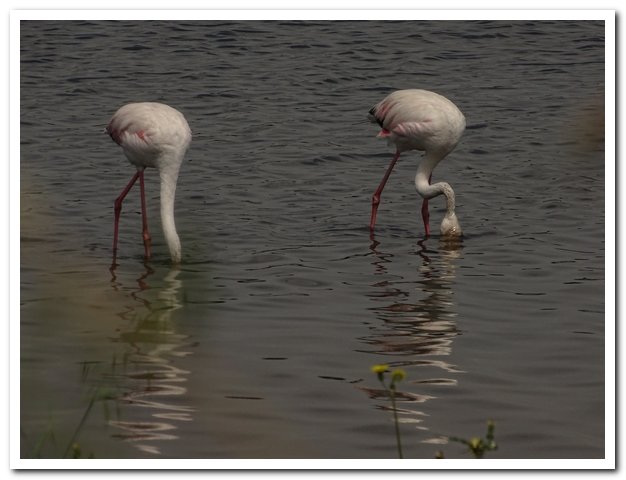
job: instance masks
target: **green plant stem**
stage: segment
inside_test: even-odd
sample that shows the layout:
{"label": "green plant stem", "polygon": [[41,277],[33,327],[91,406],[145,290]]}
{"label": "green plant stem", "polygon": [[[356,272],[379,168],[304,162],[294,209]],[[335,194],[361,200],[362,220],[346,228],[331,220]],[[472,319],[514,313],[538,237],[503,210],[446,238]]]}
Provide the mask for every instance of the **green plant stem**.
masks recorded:
{"label": "green plant stem", "polygon": [[88,405],[78,425],[69,441],[65,451],[62,458],[66,458],[68,454],[72,448],[75,442],[75,440],[83,426],[95,402],[97,397],[98,391],[96,391],[92,396]]}
{"label": "green plant stem", "polygon": [[395,388],[391,388],[389,391],[394,416],[394,420],[396,440],[399,459],[403,459],[403,455],[400,435],[399,424],[396,405],[395,400]]}

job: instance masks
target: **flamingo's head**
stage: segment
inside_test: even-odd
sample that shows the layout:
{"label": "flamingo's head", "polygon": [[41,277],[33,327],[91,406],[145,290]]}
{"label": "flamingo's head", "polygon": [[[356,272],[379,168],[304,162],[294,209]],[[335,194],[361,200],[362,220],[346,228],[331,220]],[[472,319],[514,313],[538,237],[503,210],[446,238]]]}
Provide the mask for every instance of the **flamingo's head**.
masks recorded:
{"label": "flamingo's head", "polygon": [[462,230],[456,215],[454,212],[448,212],[444,217],[441,224],[440,232],[442,236],[451,237],[462,237]]}

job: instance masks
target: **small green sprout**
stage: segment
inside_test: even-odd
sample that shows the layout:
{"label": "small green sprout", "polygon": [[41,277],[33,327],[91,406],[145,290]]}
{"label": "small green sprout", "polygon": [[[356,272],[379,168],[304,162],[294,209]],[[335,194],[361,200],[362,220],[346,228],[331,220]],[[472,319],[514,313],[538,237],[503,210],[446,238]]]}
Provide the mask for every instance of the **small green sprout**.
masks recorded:
{"label": "small green sprout", "polygon": [[458,442],[466,445],[475,458],[482,458],[487,451],[497,450],[498,447],[495,441],[494,434],[495,424],[492,420],[488,420],[487,425],[487,430],[485,438],[473,437],[468,440],[457,437],[449,437],[450,441]]}

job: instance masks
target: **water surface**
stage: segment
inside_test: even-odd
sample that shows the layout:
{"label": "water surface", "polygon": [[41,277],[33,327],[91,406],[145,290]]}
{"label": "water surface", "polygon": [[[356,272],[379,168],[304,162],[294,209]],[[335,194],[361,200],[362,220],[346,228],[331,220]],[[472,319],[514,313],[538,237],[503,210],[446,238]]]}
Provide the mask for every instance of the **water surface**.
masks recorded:
{"label": "water surface", "polygon": [[[604,149],[601,120],[604,89],[604,23],[591,21],[233,22],[220,21],[152,22],[22,21],[21,26],[21,458],[72,456],[67,446],[77,442],[81,455],[99,458],[394,458],[396,453],[390,404],[369,366],[384,363],[407,371],[398,396],[405,455],[411,458],[470,457],[460,444],[445,443],[446,434],[469,438],[484,434],[486,419],[494,419],[499,447],[489,458],[604,458]],[[419,153],[403,154],[383,195],[374,239],[368,229],[371,197],[393,153],[365,118],[369,108],[392,90],[425,87],[452,99],[466,115],[468,127],[458,148],[436,168],[432,181],[449,181],[457,194],[457,213],[466,235],[460,245],[448,245],[435,235],[425,240],[413,181]],[[153,259],[144,263],[138,190],[131,192],[124,207],[117,268],[110,272],[114,200],[134,171],[103,129],[116,109],[128,101],[165,101],[185,113],[194,136],[178,182],[176,216],[183,249],[183,265],[172,270],[160,229],[157,172],[146,172]],[[431,200],[432,231],[438,231],[445,201]]]}

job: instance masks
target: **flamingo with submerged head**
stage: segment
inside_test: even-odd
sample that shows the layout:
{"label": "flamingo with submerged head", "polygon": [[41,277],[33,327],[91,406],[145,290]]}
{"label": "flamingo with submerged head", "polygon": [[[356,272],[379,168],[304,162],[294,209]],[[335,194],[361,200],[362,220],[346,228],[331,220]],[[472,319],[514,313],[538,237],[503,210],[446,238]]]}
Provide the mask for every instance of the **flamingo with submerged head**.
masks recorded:
{"label": "flamingo with submerged head", "polygon": [[115,216],[113,248],[113,262],[114,266],[117,253],[119,222],[123,200],[138,179],[140,184],[143,238],[146,259],[151,257],[151,237],[148,229],[144,182],[144,170],[148,167],[156,168],[160,176],[160,209],[163,232],[173,263],[181,263],[181,243],[175,227],[174,212],[174,203],[177,181],[181,164],[191,141],[191,131],[185,117],[177,110],[163,103],[145,102],[125,104],[114,114],[105,130],[117,144],[121,146],[126,157],[138,169],[114,203]]}
{"label": "flamingo with submerged head", "polygon": [[441,226],[441,234],[445,236],[458,237],[463,234],[455,212],[455,193],[447,182],[431,184],[432,172],[438,163],[455,148],[465,129],[465,118],[458,108],[448,99],[434,92],[415,89],[394,91],[369,111],[370,119],[382,128],[377,137],[385,138],[396,147],[396,152],[380,184],[372,197],[372,207],[370,225],[370,232],[374,231],[377,213],[381,195],[390,174],[401,153],[410,150],[425,151],[424,156],[419,164],[415,178],[416,191],[424,198],[421,210],[426,236],[430,235],[428,200],[442,194],[446,197],[447,207]]}

